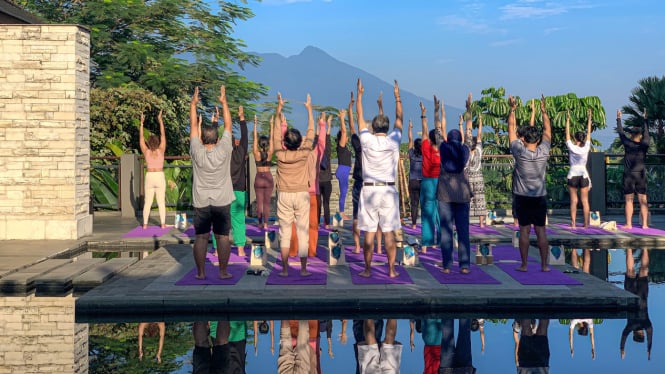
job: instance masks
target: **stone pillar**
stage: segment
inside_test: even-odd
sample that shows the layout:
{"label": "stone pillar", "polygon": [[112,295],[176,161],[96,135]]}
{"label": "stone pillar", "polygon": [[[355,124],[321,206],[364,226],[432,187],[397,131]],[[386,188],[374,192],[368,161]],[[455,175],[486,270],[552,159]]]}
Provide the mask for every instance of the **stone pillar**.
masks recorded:
{"label": "stone pillar", "polygon": [[88,373],[88,325],[75,323],[75,300],[72,296],[62,297],[36,297],[32,295],[23,297],[6,297],[0,298],[0,344],[3,348],[0,357],[0,371],[4,373]]}
{"label": "stone pillar", "polygon": [[89,211],[90,140],[89,105],[89,60],[90,40],[88,31],[76,25],[0,25],[0,129],[0,240],[15,239],[78,239],[92,233],[92,217]]}
{"label": "stone pillar", "polygon": [[140,160],[137,154],[122,154],[120,160],[120,208],[122,217],[138,217],[138,213],[142,211],[141,183],[143,179],[143,173]]}
{"label": "stone pillar", "polygon": [[591,211],[599,211],[602,217],[606,212],[606,177],[605,152],[590,152],[587,165],[591,180],[592,187],[589,193],[589,202]]}

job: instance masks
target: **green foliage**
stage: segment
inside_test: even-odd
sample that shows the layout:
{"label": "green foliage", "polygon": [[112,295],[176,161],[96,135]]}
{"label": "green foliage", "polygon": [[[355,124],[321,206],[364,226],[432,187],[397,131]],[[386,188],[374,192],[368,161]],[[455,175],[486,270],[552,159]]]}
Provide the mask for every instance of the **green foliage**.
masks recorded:
{"label": "green foliage", "polygon": [[622,110],[627,116],[625,119],[625,127],[631,127],[636,126],[640,127],[644,125],[643,112],[646,110],[649,123],[649,128],[653,137],[652,142],[655,152],[662,154],[665,153],[665,76],[659,78],[655,76],[642,79],[638,81],[638,86],[633,89],[629,98],[630,104],[623,106]]}

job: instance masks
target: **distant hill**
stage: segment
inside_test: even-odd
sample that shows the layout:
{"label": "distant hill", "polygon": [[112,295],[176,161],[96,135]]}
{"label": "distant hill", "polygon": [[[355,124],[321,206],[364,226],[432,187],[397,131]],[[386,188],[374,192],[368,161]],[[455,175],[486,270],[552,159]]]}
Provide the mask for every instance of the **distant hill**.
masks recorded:
{"label": "distant hill", "polygon": [[[308,46],[300,54],[288,57],[273,53],[255,53],[264,59],[258,67],[248,66],[241,73],[248,79],[269,86],[268,100],[274,101],[278,91],[290,102],[292,113],[288,115],[289,123],[302,130],[306,127],[306,112],[302,104],[308,92],[311,96],[313,104],[341,108],[347,108],[351,91],[356,91],[356,80],[361,77],[365,89],[364,104],[366,120],[370,120],[377,112],[376,100],[380,92],[384,92],[384,112],[393,120],[395,111],[393,89],[393,82],[386,82],[367,72],[336,59],[319,48]],[[427,107],[430,130],[433,123],[433,98],[422,98],[402,89],[401,93],[404,115],[404,129],[407,129],[408,120],[412,119],[414,123],[414,136],[421,129],[419,103],[423,101]],[[457,119],[464,110],[446,105],[446,117],[449,123],[457,126]],[[407,131],[402,134],[406,142]]]}

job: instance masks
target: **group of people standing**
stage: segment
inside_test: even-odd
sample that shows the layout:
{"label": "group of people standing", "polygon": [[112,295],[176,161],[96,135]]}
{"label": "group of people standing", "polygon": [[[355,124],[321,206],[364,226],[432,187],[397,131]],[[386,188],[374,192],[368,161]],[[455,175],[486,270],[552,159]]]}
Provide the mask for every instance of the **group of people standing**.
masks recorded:
{"label": "group of people standing", "polygon": [[[457,236],[460,273],[468,273],[470,265],[469,217],[478,217],[479,226],[483,228],[487,211],[482,170],[482,113],[476,113],[478,129],[473,137],[472,95],[466,99],[466,111],[459,119],[459,129],[446,130],[445,108],[441,100],[434,96],[434,127],[429,130],[426,106],[420,103],[423,139],[413,139],[413,123],[409,123],[409,181],[411,224],[415,229],[419,216],[422,224],[422,248],[441,246],[444,273],[451,272],[454,231]],[[316,255],[319,221],[322,212],[326,228],[330,226],[330,196],[332,191],[331,144],[330,136],[332,115],[320,114],[316,131],[309,94],[304,105],[308,113],[308,126],[304,138],[296,128],[289,127],[283,113],[284,99],[278,94],[277,110],[270,122],[270,136],[258,135],[258,119],[254,118],[253,154],[257,171],[254,184],[259,225],[267,230],[273,188],[277,188],[277,217],[279,225],[281,259],[284,266],[280,275],[288,276],[288,257],[297,255],[301,261],[301,276],[308,276],[307,257]],[[364,231],[363,247],[365,263],[361,276],[370,277],[375,238],[380,252],[383,242],[388,260],[389,276],[396,277],[395,265],[396,245],[394,232],[402,227],[399,211],[399,194],[396,184],[403,121],[400,91],[396,80],[394,86],[396,110],[394,126],[390,131],[390,119],[383,113],[382,96],[378,99],[379,112],[368,125],[364,118],[362,81],[357,81],[356,101],[352,92],[348,110],[339,110],[340,129],[336,136],[338,166],[335,174],[340,186],[339,214],[346,219],[345,205],[350,173],[354,181],[352,188],[353,214],[353,234],[357,252],[361,248],[360,232]],[[233,228],[233,241],[242,257],[246,243],[245,216],[248,133],[243,108],[238,108],[240,138],[232,137],[232,121],[223,85],[220,92],[224,130],[220,139],[218,133],[219,111],[212,117],[212,126],[202,126],[197,112],[198,92],[196,88],[190,107],[190,150],[193,168],[193,194],[195,238],[194,253],[198,278],[205,278],[205,253],[211,229],[220,260],[220,278],[232,276],[226,271],[230,250],[229,230]],[[526,271],[530,228],[534,227],[541,256],[541,271],[548,271],[547,262],[548,245],[545,230],[547,206],[545,179],[551,144],[552,130],[543,95],[540,102],[543,126],[542,130],[535,127],[535,101],[531,101],[531,119],[529,124],[518,127],[515,118],[516,100],[509,96],[508,139],[515,163],[512,180],[513,214],[519,226],[522,263],[518,270]],[[649,142],[648,125],[641,129],[631,128],[631,137],[625,136],[621,123],[621,112],[617,112],[617,131],[626,151],[624,177],[626,226],[631,227],[634,193],[638,195],[642,228],[647,228],[645,157]],[[570,134],[570,115],[566,119],[566,144],[569,150],[570,170],[567,177],[571,203],[571,226],[575,228],[578,200],[582,205],[584,227],[589,227],[589,200],[590,178],[586,165],[591,143],[592,112],[587,112],[587,131]],[[161,225],[165,227],[165,183],[163,169],[166,140],[161,111],[158,117],[160,136],[152,135],[145,142],[143,134],[144,118],[141,114],[140,146],[147,163],[143,224],[146,228],[152,201],[156,195]],[[271,173],[272,159],[276,160],[276,180]],[[351,136],[347,134],[346,122],[347,114]],[[356,132],[354,117],[359,125]]]}

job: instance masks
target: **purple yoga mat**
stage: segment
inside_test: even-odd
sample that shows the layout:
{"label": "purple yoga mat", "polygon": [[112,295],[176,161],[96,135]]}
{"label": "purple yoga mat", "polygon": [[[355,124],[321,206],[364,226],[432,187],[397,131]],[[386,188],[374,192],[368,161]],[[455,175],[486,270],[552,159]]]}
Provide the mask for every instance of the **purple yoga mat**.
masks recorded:
{"label": "purple yoga mat", "polygon": [[568,224],[563,223],[554,224],[555,228],[568,232],[581,235],[613,235],[613,233],[607,230],[602,229],[599,227],[589,227],[585,229],[583,226],[577,226],[573,228]]}
{"label": "purple yoga mat", "polygon": [[282,266],[279,264],[274,264],[271,273],[267,278],[266,285],[325,285],[327,280],[327,266],[324,264],[308,264],[307,269],[312,275],[303,278],[300,274],[300,265],[290,266],[289,271],[289,277],[283,277],[278,275],[282,270]]}
{"label": "purple yoga mat", "polygon": [[[511,245],[501,244],[503,245],[495,245],[492,249],[492,253],[494,261],[514,261],[521,262],[521,257],[518,248],[515,248]],[[537,262],[537,260],[531,256],[527,256],[527,262]],[[475,251],[478,246],[472,245],[472,256],[475,256]]]}
{"label": "purple yoga mat", "polygon": [[[248,263],[248,255],[251,250],[249,247],[245,249],[246,255],[245,257],[242,257],[237,254],[237,247],[232,247],[229,260],[229,263]],[[208,252],[206,255],[206,259],[211,263],[219,263],[218,257],[215,250],[214,252]]]}
{"label": "purple yoga mat", "polygon": [[186,230],[181,233],[180,236],[185,237],[194,238],[195,236],[195,231],[194,226],[189,226]]}
{"label": "purple yoga mat", "polygon": [[402,231],[407,234],[410,235],[418,236],[421,235],[422,231],[422,228],[420,224],[416,224],[416,229],[411,228],[410,224],[409,226],[403,225],[402,227]]}
{"label": "purple yoga mat", "polygon": [[195,267],[174,284],[178,286],[203,285],[235,285],[243,275],[247,268],[247,264],[229,264],[227,270],[232,276],[232,278],[226,279],[219,279],[219,267],[207,262],[205,265],[206,279],[200,280],[195,278],[197,271],[196,267]]}
{"label": "purple yoga mat", "polygon": [[469,227],[469,231],[471,235],[499,235],[502,233],[495,228],[485,225],[482,229],[479,225],[475,224],[471,224]]}
{"label": "purple yoga mat", "polygon": [[142,238],[159,237],[167,233],[173,229],[172,225],[165,228],[161,228],[160,226],[149,226],[145,229],[141,226],[137,226],[137,227],[124,234],[121,238]]}
{"label": "purple yoga mat", "polygon": [[[355,248],[354,246],[345,246],[345,258],[347,262],[357,262],[364,263],[364,255],[362,251],[359,253],[352,253]],[[385,253],[380,254],[374,253],[372,258],[372,262],[387,262],[387,257]]]}
{"label": "purple yoga mat", "polygon": [[441,267],[433,264],[423,263],[423,267],[441,284],[498,284],[502,283],[486,273],[478,266],[474,264],[471,264],[469,274],[462,274],[457,266],[450,269],[450,273],[446,274],[441,272]]}
{"label": "purple yoga mat", "polygon": [[442,257],[441,250],[439,246],[435,246],[437,247],[427,247],[427,253],[422,253],[422,251],[418,253],[418,257],[421,262],[430,262],[428,263],[440,262],[442,261]]}
{"label": "purple yoga mat", "polygon": [[388,266],[387,264],[379,266],[372,266],[371,271],[371,276],[368,278],[362,277],[358,274],[364,270],[364,265],[354,263],[350,263],[349,266],[353,285],[391,284],[413,284],[413,282],[405,269],[401,266],[395,265],[395,269],[399,274],[399,276],[395,278],[390,278],[388,275]]}
{"label": "purple yoga mat", "polygon": [[622,231],[630,233],[636,235],[647,235],[660,236],[665,235],[665,231],[653,228],[644,229],[640,227],[633,226],[632,228],[626,228],[622,225],[618,225],[617,228]]}
{"label": "purple yoga mat", "polygon": [[520,272],[515,269],[520,265],[513,263],[496,263],[496,266],[505,272],[522,285],[582,285],[583,283],[566,275],[556,268],[550,268],[551,272],[542,272],[539,265],[535,264],[530,265],[528,272]]}
{"label": "purple yoga mat", "polygon": [[273,225],[269,225],[267,230],[264,230],[264,229],[254,225],[247,224],[246,227],[246,235],[253,236],[264,236],[266,231],[278,231],[280,227]]}
{"label": "purple yoga mat", "polygon": [[[513,231],[519,231],[519,227],[516,227],[512,224],[504,224],[504,227],[511,229]],[[555,235],[556,233],[555,231],[551,229],[546,227],[546,235]],[[535,231],[533,227],[531,227],[530,234],[531,235],[535,235]]]}

